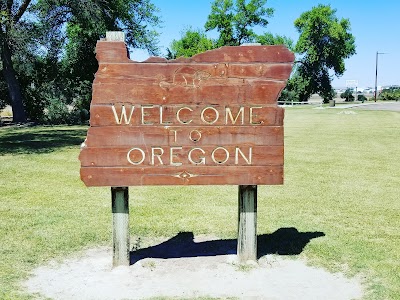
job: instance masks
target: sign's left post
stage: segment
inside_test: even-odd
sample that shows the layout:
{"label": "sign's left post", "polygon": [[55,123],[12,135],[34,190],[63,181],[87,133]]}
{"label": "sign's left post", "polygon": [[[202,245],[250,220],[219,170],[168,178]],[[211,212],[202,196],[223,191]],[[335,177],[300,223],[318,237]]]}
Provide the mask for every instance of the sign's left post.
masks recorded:
{"label": "sign's left post", "polygon": [[[128,187],[111,187],[112,203],[113,248],[113,267],[122,266],[130,266],[130,246],[129,223],[129,191]],[[106,41],[121,41],[125,42],[125,36],[124,32],[106,32]]]}
{"label": "sign's left post", "polygon": [[129,194],[128,187],[111,187],[112,201],[112,209],[113,243],[113,267],[122,266],[130,266],[130,246],[129,223]]}

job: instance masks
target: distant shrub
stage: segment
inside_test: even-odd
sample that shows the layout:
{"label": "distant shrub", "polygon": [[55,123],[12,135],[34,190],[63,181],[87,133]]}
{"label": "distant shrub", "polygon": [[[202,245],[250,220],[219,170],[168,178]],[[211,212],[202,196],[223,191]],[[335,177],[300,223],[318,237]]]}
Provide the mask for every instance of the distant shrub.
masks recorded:
{"label": "distant shrub", "polygon": [[379,96],[379,99],[384,100],[394,100],[398,101],[400,98],[400,87],[391,87],[389,88],[383,89]]}
{"label": "distant shrub", "polygon": [[74,124],[80,124],[86,119],[88,114],[86,110],[82,109],[77,109],[72,107],[57,99],[51,99],[48,104],[45,108],[43,116],[42,115],[41,123],[54,125],[65,124],[71,125]]}
{"label": "distant shrub", "polygon": [[284,89],[281,94],[278,100],[279,103],[283,103],[288,104],[292,103],[292,101],[294,102],[298,102],[299,100],[296,92],[294,91],[290,91],[286,89]]}
{"label": "distant shrub", "polygon": [[343,100],[344,98],[346,102],[354,101],[355,97],[353,95],[353,91],[350,89],[346,89],[346,91],[340,94],[340,96]]}
{"label": "distant shrub", "polygon": [[366,96],[362,95],[358,95],[357,98],[358,101],[364,102],[368,100]]}

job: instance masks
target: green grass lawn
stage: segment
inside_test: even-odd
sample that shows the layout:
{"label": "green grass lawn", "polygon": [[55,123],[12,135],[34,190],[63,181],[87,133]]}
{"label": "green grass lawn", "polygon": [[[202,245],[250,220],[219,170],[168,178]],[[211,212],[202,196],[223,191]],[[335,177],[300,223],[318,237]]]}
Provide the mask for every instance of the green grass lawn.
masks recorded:
{"label": "green grass lawn", "polygon": [[[332,271],[341,271],[351,276],[360,275],[367,289],[366,299],[399,299],[400,287],[400,113],[379,111],[357,111],[353,114],[346,114],[340,109],[312,109],[308,107],[286,108],[285,127],[285,184],[281,186],[260,186],[258,192],[258,235],[272,233],[281,228],[295,227],[299,232],[321,232],[325,235],[310,240],[300,255],[290,256],[307,258],[310,264],[324,267]],[[0,128],[0,299],[31,299],[19,287],[20,282],[36,267],[52,259],[60,259],[76,251],[99,245],[111,245],[111,197],[109,188],[85,188],[79,177],[79,147],[85,136],[87,127],[63,127]],[[237,186],[194,187],[130,187],[130,223],[132,236],[146,238],[172,237],[181,232],[213,235],[228,239],[237,238]]]}

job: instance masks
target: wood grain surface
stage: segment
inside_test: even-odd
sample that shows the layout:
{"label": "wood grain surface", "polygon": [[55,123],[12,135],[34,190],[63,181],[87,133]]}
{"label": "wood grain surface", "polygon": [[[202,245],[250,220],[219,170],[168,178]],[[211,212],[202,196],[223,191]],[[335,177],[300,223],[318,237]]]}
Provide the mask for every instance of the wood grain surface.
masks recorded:
{"label": "wood grain surface", "polygon": [[99,41],[96,50],[99,67],[94,79],[90,115],[90,127],[79,157],[81,162],[81,178],[87,186],[183,185],[274,185],[283,183],[284,141],[284,109],[277,106],[277,100],[291,72],[294,55],[283,46],[252,46],[224,47],[199,54],[191,58],[181,58],[174,60],[153,57],[144,62],[136,62],[129,59],[125,43],[116,41]]}

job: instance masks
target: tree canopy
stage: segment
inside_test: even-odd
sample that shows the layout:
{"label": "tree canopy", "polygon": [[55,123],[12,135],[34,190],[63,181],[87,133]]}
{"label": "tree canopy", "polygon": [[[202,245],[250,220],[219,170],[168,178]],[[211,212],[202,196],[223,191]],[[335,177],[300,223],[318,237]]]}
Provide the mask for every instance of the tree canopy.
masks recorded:
{"label": "tree canopy", "polygon": [[190,57],[198,53],[215,48],[215,41],[214,41],[206,36],[205,32],[199,29],[195,30],[191,28],[189,28],[181,34],[181,39],[172,41],[169,49],[168,50],[167,58],[172,59],[177,58],[182,56],[185,57]]}
{"label": "tree canopy", "polygon": [[329,71],[333,71],[334,75],[341,76],[345,70],[345,59],[356,53],[355,46],[355,38],[350,32],[350,21],[343,18],[339,20],[336,16],[336,10],[327,5],[319,5],[310,10],[301,14],[294,24],[300,35],[294,50],[300,58],[296,69],[296,73],[292,80],[293,86],[297,86],[294,81],[300,81],[304,87],[304,92],[300,97],[300,101],[306,101],[312,93],[318,93],[323,98],[325,102],[332,99],[333,93],[331,84],[332,78]]}
{"label": "tree canopy", "polygon": [[97,40],[104,36],[106,31],[119,30],[125,31],[127,46],[145,48],[152,54],[158,54],[157,42],[157,34],[155,30],[161,22],[157,15],[158,10],[149,0],[87,1],[49,0],[9,0],[1,2],[0,27],[0,33],[2,69],[2,77],[0,81],[0,89],[7,87],[9,97],[2,99],[12,104],[14,121],[21,122],[26,121],[25,109],[31,119],[36,120],[43,115],[43,108],[49,104],[53,99],[77,106],[88,107],[90,97],[91,85],[97,66],[94,51]]}
{"label": "tree canopy", "polygon": [[256,36],[252,28],[257,25],[265,27],[269,24],[267,19],[273,16],[274,10],[266,7],[267,0],[252,0],[248,1],[244,0],[236,0],[235,3],[231,0],[215,0],[212,5],[211,11],[205,24],[205,30],[207,31],[215,29],[219,32],[219,37],[216,44],[218,47],[223,46],[237,46],[247,42],[253,42]]}
{"label": "tree canopy", "polygon": [[[272,17],[274,10],[266,7],[267,0],[232,0],[215,0],[212,5],[210,13],[204,27],[205,31],[198,29],[189,28],[181,34],[181,39],[172,41],[168,50],[167,58],[171,59],[181,56],[189,57],[201,52],[223,46],[237,46],[247,42],[256,42],[266,44],[280,44],[284,43],[291,47],[293,46],[293,41],[286,37],[275,36],[267,33],[261,36],[257,35],[252,28],[256,26],[266,27],[268,23],[267,18]],[[219,37],[215,40],[207,37],[207,31],[215,30],[219,33]]]}
{"label": "tree canopy", "polygon": [[263,45],[285,45],[289,50],[293,51],[294,49],[294,43],[292,39],[286,36],[275,35],[269,32],[265,32],[265,33],[261,35],[257,35],[255,38],[255,41]]}

